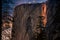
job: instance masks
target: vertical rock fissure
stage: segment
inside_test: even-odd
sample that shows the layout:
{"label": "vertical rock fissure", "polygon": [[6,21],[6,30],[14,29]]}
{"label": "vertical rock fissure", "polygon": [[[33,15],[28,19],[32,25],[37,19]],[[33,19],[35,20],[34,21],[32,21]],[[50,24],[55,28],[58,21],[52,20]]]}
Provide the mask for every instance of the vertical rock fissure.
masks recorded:
{"label": "vertical rock fissure", "polygon": [[28,32],[29,38],[29,40],[34,40],[32,38],[33,34],[32,36],[32,30],[31,21],[31,17],[28,17],[26,24],[26,31],[25,36]]}

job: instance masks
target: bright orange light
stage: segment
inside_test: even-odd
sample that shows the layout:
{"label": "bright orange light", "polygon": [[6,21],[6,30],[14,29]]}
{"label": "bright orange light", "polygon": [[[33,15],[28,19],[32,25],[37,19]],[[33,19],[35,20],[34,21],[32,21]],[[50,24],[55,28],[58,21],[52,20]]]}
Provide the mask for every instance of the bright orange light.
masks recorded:
{"label": "bright orange light", "polygon": [[46,26],[47,20],[46,8],[47,8],[46,4],[42,4],[42,11],[41,15],[45,17],[42,21],[43,21],[44,27]]}

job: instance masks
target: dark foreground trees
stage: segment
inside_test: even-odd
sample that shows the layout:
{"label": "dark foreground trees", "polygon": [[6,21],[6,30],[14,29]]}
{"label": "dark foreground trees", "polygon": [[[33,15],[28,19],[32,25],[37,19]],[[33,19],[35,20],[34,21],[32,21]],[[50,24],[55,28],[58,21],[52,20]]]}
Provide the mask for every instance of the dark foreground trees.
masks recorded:
{"label": "dark foreground trees", "polygon": [[47,4],[48,8],[47,13],[48,11],[47,16],[48,16],[47,20],[48,18],[47,22],[48,20],[47,25],[47,29],[48,33],[47,31],[48,36],[48,40],[60,40],[59,37],[60,39],[60,31],[59,33],[60,29],[59,31],[60,25],[59,26],[60,22],[60,10],[59,12],[60,8],[60,5],[59,7],[60,3],[58,0],[48,0],[48,6]]}

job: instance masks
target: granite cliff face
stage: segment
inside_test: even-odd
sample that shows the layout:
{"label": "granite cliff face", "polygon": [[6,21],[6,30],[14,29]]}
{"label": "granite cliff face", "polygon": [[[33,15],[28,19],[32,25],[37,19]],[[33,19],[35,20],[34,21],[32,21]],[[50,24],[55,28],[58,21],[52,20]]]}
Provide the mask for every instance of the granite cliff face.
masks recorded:
{"label": "granite cliff face", "polygon": [[[15,37],[12,37],[12,40],[37,40],[35,39],[34,39],[36,35],[35,32],[36,32],[40,33],[40,29],[38,30],[36,30],[37,26],[38,24],[39,26],[39,18],[37,17],[42,16],[44,16],[45,18],[45,20],[41,20],[44,22],[42,23],[46,25],[46,18],[47,18],[46,15],[46,6],[45,5],[47,4],[43,3],[38,3],[36,4],[23,4],[16,7],[15,8],[14,13],[14,17],[13,30],[12,32],[14,32],[13,35]],[[44,12],[45,15],[43,15]]]}
{"label": "granite cliff face", "polygon": [[[47,7],[45,3],[37,3],[37,4],[21,4],[21,5],[15,7],[15,9],[14,9],[14,22],[13,22],[13,31],[12,28],[10,28],[8,27],[8,29],[5,28],[5,25],[8,25],[6,23],[3,23],[3,29],[2,29],[3,31],[2,31],[2,40],[10,40],[11,39],[11,30],[12,30],[12,40],[39,40],[39,38],[42,38],[41,40],[43,40],[42,36],[40,36],[41,34],[43,34],[43,33],[41,33],[42,32],[41,29],[39,25],[42,24],[44,26],[44,28],[46,28],[46,33],[47,35],[46,36],[47,36],[47,40],[60,40],[60,6],[59,6],[60,5],[60,1],[57,0],[49,0],[47,1]],[[42,20],[43,24],[38,22],[41,21],[41,19],[39,20],[39,15],[41,17],[42,16],[42,19],[44,19],[44,20]],[[38,36],[38,38],[37,38],[37,33],[40,33],[40,35]],[[10,26],[12,26],[11,24],[9,23]],[[47,12],[47,15],[46,15]],[[4,22],[4,20],[3,21]],[[46,24],[46,23],[48,23]],[[39,28],[38,27],[39,26]],[[44,16],[44,17],[43,17]],[[38,26],[37,25],[38,25]],[[38,28],[38,29],[37,29]],[[44,33],[45,34],[45,33]],[[37,38],[37,39],[36,38]]]}

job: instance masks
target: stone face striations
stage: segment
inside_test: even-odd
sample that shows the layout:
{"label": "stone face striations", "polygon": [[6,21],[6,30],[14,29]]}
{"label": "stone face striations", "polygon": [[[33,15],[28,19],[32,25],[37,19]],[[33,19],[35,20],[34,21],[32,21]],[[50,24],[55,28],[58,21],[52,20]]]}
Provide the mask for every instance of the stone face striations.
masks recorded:
{"label": "stone face striations", "polygon": [[[43,4],[46,4],[44,3],[39,3],[35,4],[23,4],[16,7],[15,6],[14,13],[14,21],[13,26],[12,35],[12,37],[13,35],[12,40],[36,40],[35,37],[37,34],[34,33],[37,32],[39,33],[41,31],[37,30],[36,31],[37,26],[39,23],[39,18],[37,17],[42,16],[43,16],[42,13],[43,12],[45,12],[46,11]],[[42,6],[43,6],[43,7],[42,8]],[[45,17],[45,16],[44,15],[44,17]],[[30,21],[29,22],[29,20],[30,20]]]}

